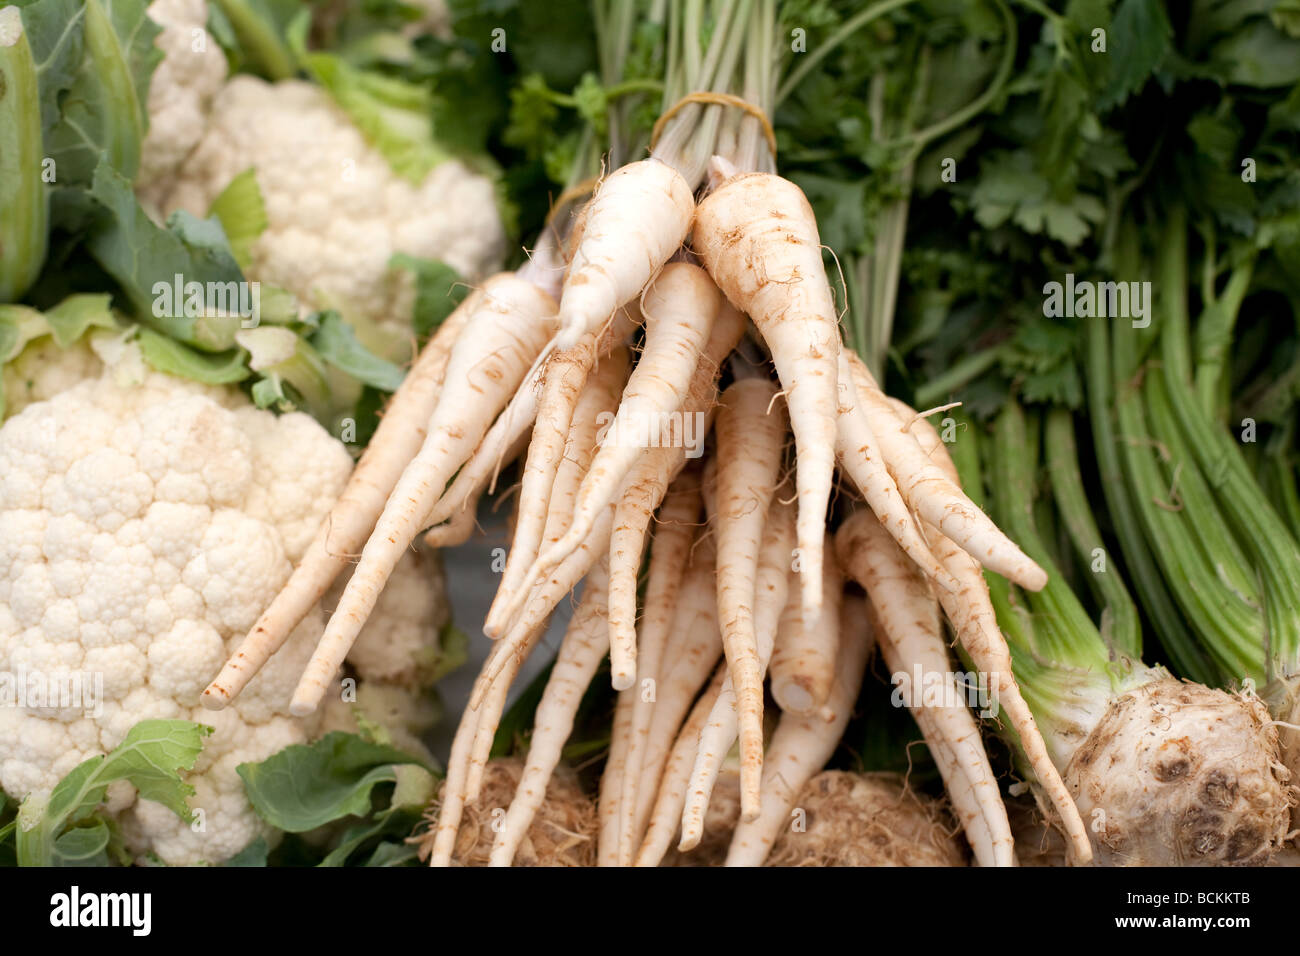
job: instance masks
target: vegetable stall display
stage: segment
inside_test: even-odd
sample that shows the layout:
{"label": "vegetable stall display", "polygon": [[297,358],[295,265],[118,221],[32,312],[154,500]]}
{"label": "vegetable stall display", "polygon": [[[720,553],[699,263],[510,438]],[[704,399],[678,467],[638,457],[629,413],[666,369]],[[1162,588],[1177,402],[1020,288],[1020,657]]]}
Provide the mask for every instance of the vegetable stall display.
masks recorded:
{"label": "vegetable stall display", "polygon": [[[740,743],[741,822],[734,839],[754,848],[737,862],[762,862],[795,793],[777,798],[764,760],[773,758],[785,784],[812,777],[834,750],[858,693],[872,638],[860,605],[841,616],[838,571],[823,608],[828,510],[837,452],[885,531],[922,571],[921,592],[959,590],[911,521],[914,512],[973,557],[1033,590],[1047,578],[926,456],[865,366],[841,348],[838,318],[813,215],[801,190],[772,172],[772,142],[763,133],[778,77],[768,54],[778,26],[774,6],[723,7],[707,44],[685,10],[668,24],[666,46],[680,53],[685,71],[664,87],[669,105],[649,158],[631,162],[602,177],[565,240],[567,264],[554,302],[543,287],[548,255],[534,257],[518,275],[493,280],[462,306],[464,327],[450,320],[428,351],[447,354],[442,387],[417,414],[430,423],[421,449],[405,461],[406,435],[360,489],[368,506],[339,513],[320,533],[356,535],[317,547],[204,695],[207,704],[224,707],[279,647],[305,607],[340,570],[338,554],[363,543],[358,564],[291,702],[295,714],[315,711],[401,554],[424,526],[457,471],[491,450],[489,430],[526,413],[536,417],[526,459],[512,561],[525,554],[523,574],[507,573],[484,629],[495,641],[454,741],[431,861],[449,863],[465,802],[476,799],[511,677],[536,643],[548,611],[586,575],[586,587],[541,701],[527,765],[492,852],[492,863],[508,863],[553,770],[585,685],[610,647],[613,685],[631,703],[638,680],[660,688],[636,768],[624,753],[620,772],[640,780],[602,784],[622,802],[597,844],[602,861],[656,863],[647,839],[683,808],[678,774],[696,760],[691,747],[725,681]],[[692,522],[704,518],[690,577],[680,583],[675,615],[695,609],[669,630],[654,676],[638,668],[637,640],[610,641],[611,577],[636,577],[648,515],[663,502],[687,461],[680,437],[645,449],[619,430],[684,410],[711,417],[716,403],[714,456],[701,476]],[[823,680],[811,679],[777,729],[767,759],[763,740],[763,664],[756,624],[758,559],[774,502],[788,437],[781,405],[787,407],[793,447],[793,549],[772,556],[793,605],[786,632],[822,659]],[[977,857],[984,864],[1013,862],[1006,815],[973,728],[936,716],[922,725],[935,746],[953,752],[949,784],[976,813],[966,825]],[[1091,854],[1083,825],[1023,705],[1009,709],[1081,862]],[[895,632],[896,599],[877,581],[867,584],[900,665],[921,662],[924,651]],[[630,518],[644,530],[611,553],[612,530]],[[623,344],[643,324],[644,340],[630,375]],[[590,424],[598,411],[613,415],[612,431],[598,439]],[[780,628],[763,636],[773,658],[784,643]],[[721,653],[724,658],[703,698],[690,706]],[[775,629],[782,604],[774,600],[764,619]],[[936,620],[937,655],[925,663],[947,662]],[[622,520],[622,488],[637,488]],[[756,52],[742,63],[738,53],[747,38]],[[1019,696],[1010,678],[998,694]],[[376,437],[369,455],[389,451]],[[388,414],[407,414],[399,398]]]}
{"label": "vegetable stall display", "polygon": [[[319,0],[26,0],[0,9],[0,132],[25,149],[1,152],[0,303],[0,668],[71,668],[105,676],[101,716],[33,702],[0,714],[0,862],[370,866],[1020,865],[1268,865],[1294,838],[1300,555],[1294,450],[1300,362],[1300,25],[1287,4],[894,0],[561,0],[556,4]],[[439,707],[430,688],[465,652],[447,612],[436,552],[466,544],[493,509],[509,504],[509,547],[480,571],[495,595],[472,628],[481,663],[443,765],[427,747]],[[571,608],[551,664],[521,686],[562,604]]]}

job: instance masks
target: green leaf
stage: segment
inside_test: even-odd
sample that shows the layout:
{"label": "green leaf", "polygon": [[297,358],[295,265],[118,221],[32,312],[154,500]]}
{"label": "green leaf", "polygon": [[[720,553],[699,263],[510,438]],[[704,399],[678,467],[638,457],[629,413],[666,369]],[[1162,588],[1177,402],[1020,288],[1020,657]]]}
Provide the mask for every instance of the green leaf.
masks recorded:
{"label": "green leaf", "polygon": [[398,252],[388,262],[389,268],[400,268],[409,270],[414,274],[416,290],[412,321],[415,332],[421,343],[428,338],[468,295],[469,287],[463,283],[455,269],[441,261],[425,259]]}
{"label": "green leaf", "polygon": [[182,378],[208,385],[226,385],[241,382],[250,375],[246,353],[239,349],[213,354],[200,352],[150,329],[141,327],[138,340],[144,360],[156,370]]}
{"label": "green leaf", "polygon": [[[168,336],[207,351],[225,351],[232,346],[240,318],[229,314],[246,285],[218,220],[201,220],[181,210],[172,216],[165,229],[152,222],[136,200],[130,183],[109,165],[101,162],[95,171],[91,194],[100,209],[86,241],[87,249],[104,270],[119,284],[135,317]],[[178,275],[185,289],[178,303],[174,291]],[[188,301],[191,282],[199,291],[197,303]]]}
{"label": "green leaf", "polygon": [[1215,45],[1209,57],[1218,68],[1226,82],[1265,88],[1287,86],[1300,82],[1300,40],[1283,34],[1266,19],[1258,18],[1247,23],[1242,28]]}
{"label": "green leaf", "polygon": [[[117,325],[111,311],[111,295],[105,294],[79,294],[71,296],[44,313],[44,317],[59,348],[66,348],[79,341],[90,328],[116,329]],[[0,356],[5,353],[0,347]]]}
{"label": "green leaf", "polygon": [[379,152],[398,175],[418,185],[434,167],[450,156],[436,141],[433,126],[434,100],[426,86],[356,67],[335,54],[306,50],[306,22],[300,20],[290,32],[289,41],[305,68],[347,114],[369,144]]}
{"label": "green leaf", "polygon": [[[345,867],[353,856],[379,841],[364,865],[400,865],[395,863],[372,864],[368,861],[378,854],[381,861],[406,857],[395,850],[405,847],[404,838],[409,836],[421,818],[421,810],[403,807],[394,807],[350,828],[342,835],[337,846],[332,849],[318,865],[322,867]],[[379,850],[390,846],[395,849],[380,854]],[[385,841],[389,837],[395,837],[400,842]]]}
{"label": "green leaf", "polygon": [[1112,49],[1109,54],[1109,60],[1113,65],[1108,86],[1101,98],[1101,109],[1123,104],[1128,97],[1139,89],[1150,75],[1158,68],[1169,50],[1172,32],[1163,4],[1158,0],[1121,0],[1114,16],[1110,30]]}
{"label": "green leaf", "polygon": [[237,854],[226,861],[222,866],[229,868],[264,867],[268,865],[269,849],[265,837],[258,837]]}
{"label": "green leaf", "polygon": [[41,271],[48,249],[49,196],[41,177],[43,157],[41,100],[42,93],[38,71],[23,19],[16,8],[0,9],[0,145],[0,222],[0,303],[16,300],[26,293]]}
{"label": "green leaf", "polygon": [[367,867],[393,867],[413,865],[417,862],[418,850],[416,846],[403,842],[384,842],[379,845],[363,865]]}
{"label": "green leaf", "polygon": [[1279,0],[1270,12],[1270,17],[1274,25],[1289,36],[1295,38],[1300,38],[1300,0]]}
{"label": "green leaf", "polygon": [[256,170],[251,166],[233,178],[211,204],[208,211],[209,218],[216,217],[219,221],[230,246],[234,259],[243,270],[251,263],[251,247],[269,225],[263,198],[256,177]]}
{"label": "green leaf", "polygon": [[[401,843],[381,842],[364,865],[401,865],[415,855],[397,852],[406,846],[404,842],[421,818],[423,810],[436,793],[436,779],[424,768],[415,764],[395,765],[396,783],[388,808],[374,815],[373,819],[361,823],[347,830],[337,845],[319,865],[323,867],[345,866],[352,857],[373,841],[396,836]],[[386,846],[394,848],[381,853]],[[378,855],[380,862],[373,862]]]}
{"label": "green leaf", "polygon": [[[211,727],[184,720],[148,720],[137,723],[109,755],[92,757],[78,765],[57,784],[46,801],[29,796],[20,807],[17,833],[17,854],[20,865],[52,865],[61,852],[84,853],[96,837],[74,836],[61,850],[57,844],[67,826],[88,821],[104,799],[109,783],[124,779],[137,789],[140,798],[159,802],[187,821],[192,815],[186,800],[195,791],[181,779],[179,771],[192,768],[202,748],[202,737],[212,733]],[[109,845],[106,834],[102,846]]]}
{"label": "green leaf", "polygon": [[351,327],[334,310],[328,310],[320,315],[320,328],[311,338],[311,344],[324,360],[364,384],[389,392],[395,391],[400,385],[404,377],[402,370],[392,363],[375,355],[361,345]]}
{"label": "green leaf", "polygon": [[129,180],[135,178],[148,121],[147,98],[152,75],[163,55],[153,42],[162,29],[146,15],[147,0],[38,0],[23,10],[41,73],[46,155],[53,161],[58,191],[89,186],[98,162],[105,161]]}
{"label": "green leaf", "polygon": [[90,825],[70,829],[54,840],[52,866],[107,866],[109,863],[107,851],[110,839],[110,829],[104,821],[96,821]]}
{"label": "green leaf", "polygon": [[817,215],[817,227],[823,244],[842,255],[864,248],[870,235],[870,228],[867,221],[867,178],[845,179],[804,172],[791,173],[791,178],[804,192]]}
{"label": "green leaf", "polygon": [[43,313],[29,306],[28,305],[0,305],[0,364],[4,364],[17,356],[30,341],[51,333],[50,327]]}
{"label": "green leaf", "polygon": [[394,748],[372,743],[357,735],[335,731],[308,745],[291,745],[259,764],[245,763],[237,768],[254,809],[269,824],[287,832],[303,832],[349,816],[365,816],[371,812],[373,792],[378,785],[397,782],[397,764],[420,764],[419,759]]}
{"label": "green leaf", "polygon": [[275,82],[293,77],[297,72],[296,58],[287,40],[287,32],[295,18],[307,12],[298,0],[217,0],[213,5],[213,22],[217,21],[216,12],[220,11],[219,37],[228,50],[231,46],[232,36],[237,48],[233,51],[242,68]]}
{"label": "green leaf", "polygon": [[436,659],[431,671],[421,682],[424,685],[432,685],[463,665],[468,658],[469,636],[452,622],[448,621],[440,631]]}
{"label": "green leaf", "polygon": [[278,326],[263,326],[236,333],[236,342],[249,352],[248,366],[263,378],[253,385],[252,394],[257,407],[270,408],[285,412],[304,407],[325,425],[332,409],[332,383],[341,394],[348,390],[337,382],[333,383],[321,357],[300,332]]}

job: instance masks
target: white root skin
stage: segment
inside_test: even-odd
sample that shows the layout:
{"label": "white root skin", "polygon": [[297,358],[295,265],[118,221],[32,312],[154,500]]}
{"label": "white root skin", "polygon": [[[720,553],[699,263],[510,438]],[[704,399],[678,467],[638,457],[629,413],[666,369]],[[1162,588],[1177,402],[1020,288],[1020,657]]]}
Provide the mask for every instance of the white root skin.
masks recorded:
{"label": "white root skin", "polygon": [[[642,545],[637,535],[643,536],[651,514],[662,498],[668,485],[688,460],[686,422],[704,423],[693,440],[701,443],[712,418],[720,364],[741,338],[745,324],[745,318],[724,302],[719,311],[703,354],[698,359],[681,410],[681,421],[674,421],[660,447],[642,450],[612,504],[617,510],[616,526],[622,529],[617,543],[620,553],[631,553]],[[510,603],[512,615],[522,599],[520,595],[536,587],[538,580],[553,572],[556,563],[569,560],[573,539],[570,535],[564,543],[552,541],[543,556],[533,564]],[[620,562],[613,567],[611,594],[628,594],[628,574],[634,575],[637,571]],[[629,614],[625,611],[612,617],[613,639],[627,643],[626,623]],[[626,682],[628,675],[615,673],[612,679],[618,683]]]}
{"label": "white root skin", "polygon": [[852,481],[878,519],[899,545],[927,576],[945,590],[957,590],[958,584],[935,556],[923,537],[882,456],[878,441],[858,400],[848,350],[842,350],[839,357],[839,413],[837,426],[836,455],[844,474]]}
{"label": "white root skin", "polygon": [[926,454],[906,426],[895,413],[890,401],[857,356],[849,352],[847,357],[857,390],[857,398],[878,440],[887,465],[899,484],[899,488],[910,509],[964,549],[984,567],[999,573],[1028,590],[1038,591],[1046,584],[1046,572],[1019,549],[943,472]]}
{"label": "white root skin", "polygon": [[[687,463],[687,434],[678,435],[675,424],[664,446],[645,450],[628,475],[617,497],[610,552],[617,558],[611,564],[610,607],[611,644],[636,645],[635,625],[637,577],[646,534],[652,515],[663,500],[669,486]],[[724,301],[716,317],[705,349],[698,359],[681,410],[683,428],[687,421],[703,423],[694,441],[701,443],[711,427],[717,395],[717,381],[722,361],[737,345],[744,333],[746,318]],[[615,673],[613,679],[617,684],[621,676]]]}
{"label": "white root skin", "polygon": [[[504,668],[506,655],[517,655],[534,629],[542,627],[555,607],[582,579],[596,562],[607,553],[609,534],[614,511],[611,507],[602,518],[598,520],[586,542],[538,586],[510,631],[498,643],[489,659],[491,666],[487,686],[496,680]],[[470,705],[475,707],[485,691],[476,687],[471,696]]]}
{"label": "white root skin", "polygon": [[467,708],[458,724],[449,756],[444,787],[444,796],[435,828],[435,838],[429,861],[431,867],[450,867],[456,840],[465,805],[465,784],[468,773],[470,753],[478,721],[478,712]]}
{"label": "white root skin", "polygon": [[[598,514],[616,495],[635,463],[649,448],[660,444],[658,428],[667,431],[667,417],[682,406],[724,299],[704,270],[684,262],[669,262],[651,282],[640,303],[645,322],[645,343],[595,456],[579,490],[572,517],[564,536],[544,549],[538,561],[544,568],[554,565],[584,538]],[[612,684],[617,691],[628,688],[635,679],[636,646],[626,630],[621,630],[611,645]],[[665,434],[669,447],[681,444]]]}
{"label": "white root skin", "polygon": [[815,621],[822,596],[821,573],[822,549],[834,471],[837,416],[838,356],[841,349],[838,315],[823,264],[821,246],[813,211],[799,187],[771,173],[748,173],[735,177],[704,199],[697,208],[693,245],[712,277],[733,305],[749,314],[768,346],[785,392],[797,451],[798,537],[802,565],[801,590],[805,617]]}
{"label": "white root skin", "polygon": [[[476,798],[468,796],[471,789],[477,796],[482,780],[482,767],[472,771],[480,725],[490,728],[487,732],[489,739],[495,735],[504,707],[504,691],[499,701],[490,699],[488,674],[502,645],[497,645],[482,666],[474,685],[481,698],[477,704],[472,700],[462,714],[452,745],[448,761],[442,801],[434,831],[434,839],[429,862],[430,867],[450,866],[465,805]],[[529,649],[542,634],[540,629],[520,646]],[[491,708],[499,703],[502,709],[492,716]],[[486,764],[487,753],[479,753],[480,760]]]}
{"label": "white root skin", "polygon": [[816,714],[827,702],[833,682],[835,661],[838,653],[839,613],[844,584],[843,575],[833,554],[833,540],[827,534],[823,576],[824,595],[821,615],[809,626],[797,606],[789,602],[782,616],[770,664],[772,695],[782,710],[803,715]]}
{"label": "white root skin", "polygon": [[[543,536],[547,540],[559,537],[566,526],[581,478],[594,455],[600,415],[612,407],[627,376],[629,358],[626,348],[616,348],[582,390],[562,458],[555,469],[553,485],[549,492]],[[544,622],[562,598],[573,589],[600,557],[606,553],[613,510],[612,505],[601,515],[585,541],[543,579],[530,578],[527,593],[506,622],[507,629],[501,643],[511,649]],[[498,670],[492,670],[490,680],[496,680]]]}
{"label": "white root skin", "polygon": [[548,783],[560,760],[563,747],[571,732],[580,703],[608,649],[607,601],[608,561],[601,561],[588,576],[582,599],[567,630],[534,717],[534,728],[523,772],[516,792],[494,841],[490,859],[490,866],[509,866],[537,811],[544,800]]}
{"label": "white root skin", "polygon": [[484,634],[494,639],[504,633],[537,578],[523,581],[538,554],[551,510],[551,499],[557,473],[567,452],[578,403],[586,390],[587,380],[598,360],[623,344],[640,323],[640,311],[634,304],[616,311],[602,330],[592,332],[570,348],[552,352],[542,368],[542,388],[537,401],[537,411],[521,481],[519,514],[508,554],[506,568],[483,625]]}
{"label": "white root skin", "polygon": [[692,189],[682,176],[669,165],[652,158],[621,166],[602,180],[583,212],[581,235],[576,244],[561,294],[559,348],[570,348],[600,327],[617,307],[635,297],[684,242],[689,231],[695,207]]}
{"label": "white root skin", "polygon": [[835,683],[827,706],[834,716],[828,721],[819,716],[811,717],[782,713],[768,749],[763,775],[761,812],[756,820],[738,822],[725,862],[725,866],[761,866],[783,828],[789,824],[791,811],[803,786],[819,772],[833,753],[848,723],[860,689],[873,640],[867,615],[860,599],[847,595],[841,606],[841,643]]}
{"label": "white root skin", "polygon": [[787,424],[773,384],[766,377],[737,380],[722,395],[715,425],[717,476],[717,509],[713,516],[717,538],[717,602],[724,649],[736,698],[739,731],[742,817],[751,819],[758,814],[763,757],[763,679],[754,620],[758,564],[765,522],[780,475]]}
{"label": "white root skin", "polygon": [[638,842],[646,828],[663,769],[680,726],[700,688],[709,677],[722,653],[715,592],[715,551],[712,537],[699,537],[695,547],[692,565],[683,584],[661,670],[663,677],[656,681],[650,727],[645,740],[641,770],[638,783],[634,836]]}
{"label": "white root skin", "polygon": [[544,349],[527,375],[523,384],[511,399],[506,408],[497,418],[477,448],[425,519],[425,525],[432,526],[429,535],[437,533],[437,526],[450,519],[454,520],[464,511],[472,508],[484,489],[493,483],[500,469],[516,458],[526,449],[530,431],[536,418],[548,350]]}
{"label": "white root skin", "polygon": [[628,866],[631,861],[631,849],[625,857],[621,842],[621,800],[623,792],[623,781],[626,775],[627,755],[631,737],[632,708],[636,691],[630,690],[619,693],[614,716],[609,753],[601,780],[598,805],[599,831],[597,846],[597,866]]}
{"label": "white root skin", "polygon": [[[760,666],[765,671],[771,658],[784,608],[794,607],[798,615],[798,591],[793,579],[790,556],[795,543],[795,511],[778,490],[769,512],[758,567],[754,619]],[[700,735],[681,818],[681,838],[678,849],[686,852],[697,847],[704,834],[708,810],[715,785],[738,734],[738,720],[734,687],[728,673]]]}
{"label": "white root skin", "polygon": [[[926,529],[936,554],[958,582],[959,590],[951,594],[940,591],[938,596],[961,643],[978,670],[992,681],[995,699],[1020,739],[1021,749],[1043,795],[1049,800],[1067,837],[1071,863],[1083,866],[1092,860],[1092,850],[1084,822],[1049,753],[1044,740],[1015,679],[1009,648],[999,627],[984,577],[976,560],[931,526]],[[897,413],[906,421],[912,421],[911,430],[923,449],[955,485],[960,483],[956,468],[934,427],[902,402],[890,399]]]}
{"label": "white root skin", "polygon": [[[487,443],[492,437],[490,432],[472,459],[463,467],[445,496],[459,501],[459,507],[449,508],[450,520],[438,519],[439,523],[425,533],[424,543],[431,548],[448,548],[457,546],[469,540],[477,526],[476,518],[479,501],[488,487],[492,472],[499,466],[505,466],[519,457],[525,450],[524,434],[514,435],[515,440],[510,447],[497,451],[495,438],[491,447]],[[480,459],[480,451],[486,456]],[[435,512],[441,510],[435,505]]]}
{"label": "white root skin", "polygon": [[[568,523],[577,489],[595,453],[601,415],[614,406],[627,375],[630,358],[627,349],[619,347],[608,356],[582,390],[548,502],[548,512],[543,532],[544,541],[560,537]],[[563,597],[571,590],[605,550],[613,508],[607,508],[584,546],[574,551],[569,560],[546,579],[534,582],[527,596],[528,600],[506,623],[508,641],[512,634],[516,639],[541,624]]]}
{"label": "white root skin", "polygon": [[378,595],[451,477],[468,458],[519,385],[533,361],[551,336],[554,303],[549,296],[529,283],[508,274],[491,279],[484,287],[481,302],[452,352],[445,375],[449,387],[442,391],[423,445],[395,485],[317,647],[302,676],[289,706],[292,714],[302,716],[316,709],[374,606]]}
{"label": "white root skin", "polygon": [[914,711],[914,717],[939,772],[951,805],[976,861],[994,859],[996,855],[993,835],[985,820],[979,797],[940,730],[935,725],[933,712],[924,708]]}
{"label": "white root skin", "polygon": [[312,610],[365,542],[398,479],[425,440],[430,417],[437,402],[451,352],[482,298],[476,290],[448,316],[421,352],[387,406],[376,431],[343,490],[292,575],[199,699],[207,709],[220,710],[236,697],[281,646],[307,613]]}
{"label": "white root skin", "polygon": [[571,526],[575,502],[582,483],[598,453],[602,422],[606,416],[614,413],[618,406],[620,393],[627,381],[631,362],[630,350],[619,346],[603,360],[584,387],[574,410],[574,415],[550,492],[542,538],[542,547],[563,537]]}
{"label": "white root skin", "polygon": [[[895,680],[908,682],[918,669],[929,680],[934,675],[951,675],[953,669],[943,637],[938,600],[924,578],[869,511],[861,510],[848,517],[836,534],[837,552],[846,571],[866,589],[880,624],[877,635],[886,664]],[[1012,834],[997,783],[972,714],[954,683],[948,698],[931,706],[922,688],[913,688],[906,701],[911,712],[928,711],[927,723],[932,729],[926,740],[942,739],[977,798],[983,820],[992,839],[992,856],[976,856],[981,866],[1015,866]]]}
{"label": "white root skin", "polygon": [[[645,739],[649,731],[653,702],[644,690],[660,681],[663,667],[663,653],[673,621],[673,613],[699,521],[702,504],[699,469],[692,468],[680,475],[669,489],[660,509],[651,548],[645,596],[645,613],[641,622],[637,684],[619,694],[620,708],[625,697],[629,697],[628,737],[624,767],[619,785],[618,850],[620,865],[630,861],[633,854],[635,812]],[[635,616],[636,574],[629,575],[631,612]],[[610,606],[611,642],[614,638],[615,597],[611,581]],[[615,565],[618,554],[611,544],[611,568]],[[619,541],[617,525],[611,541]]]}
{"label": "white root skin", "polygon": [[[684,479],[694,482],[696,505],[699,503],[699,469],[682,470],[688,464],[683,449],[678,447],[648,449],[628,476],[616,499],[610,540],[611,562],[610,608],[611,645],[616,641],[636,647],[640,644],[638,656],[633,662],[633,676],[639,673],[643,680],[650,672],[639,664],[639,655],[646,652],[644,637],[637,641],[637,600],[638,578],[645,553],[650,526],[656,510],[666,505],[672,495],[669,488]],[[616,688],[627,680],[625,674],[612,674],[611,679]],[[646,615],[653,610],[647,596]],[[698,518],[697,514],[691,518],[692,532]],[[684,565],[679,565],[674,572],[679,576]]]}
{"label": "white root skin", "polygon": [[680,819],[693,764],[697,756],[699,738],[710,713],[717,703],[729,668],[721,664],[716,670],[710,685],[695,703],[673,746],[664,769],[645,837],[635,859],[635,865],[639,867],[651,867],[659,865],[670,846]]}

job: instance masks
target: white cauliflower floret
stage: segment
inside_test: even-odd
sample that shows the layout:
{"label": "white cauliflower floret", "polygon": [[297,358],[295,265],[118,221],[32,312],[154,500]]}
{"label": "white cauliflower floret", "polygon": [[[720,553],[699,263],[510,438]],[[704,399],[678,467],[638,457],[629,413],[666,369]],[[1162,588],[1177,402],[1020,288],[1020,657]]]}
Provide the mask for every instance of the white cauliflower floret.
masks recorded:
{"label": "white cauliflower floret", "polygon": [[[119,786],[107,801],[133,852],[151,852],[172,865],[225,861],[257,837],[273,835],[248,804],[236,767],[313,738],[321,728],[359,730],[350,702],[329,701],[323,715],[302,720],[288,715],[288,702],[325,625],[324,611],[311,612],[231,705],[218,713],[201,708],[198,697],[287,578],[340,493],[353,465],[345,447],[305,414],[276,415],[252,407],[238,390],[206,387],[157,373],[143,374],[134,385],[122,386],[111,368],[102,378],[86,380],[24,410],[0,427],[0,674],[89,675],[90,695],[68,708],[58,702],[0,707],[0,789],[14,797],[48,793],[64,775],[90,756],[110,751],[141,719],[188,719],[215,726],[189,779],[196,789],[193,824]],[[438,558],[420,551],[400,563],[348,661],[363,681],[356,697],[370,721],[389,727],[393,744],[429,757],[418,738],[438,717],[433,699],[421,695],[439,661],[438,635],[448,615]]]}
{"label": "white cauliflower floret", "polygon": [[98,376],[103,364],[87,342],[80,341],[61,349],[52,337],[47,336],[32,342],[0,372],[2,378],[5,415],[14,415],[30,404],[48,399],[86,378]]}
{"label": "white cauliflower floret", "polygon": [[214,400],[213,390],[155,373],[135,387],[120,387],[109,377],[84,382],[29,407],[0,427],[0,672],[86,675],[92,692],[69,708],[58,701],[0,708],[0,788],[14,797],[47,792],[84,758],[113,749],[134,724],[148,718],[185,718],[215,725],[192,780],[198,792],[191,805],[203,812],[193,827],[159,805],[113,797],[133,846],[175,865],[223,860],[268,830],[250,809],[234,767],[310,739],[315,722],[290,717],[287,709],[294,685],[324,627],[320,613],[307,616],[283,648],[227,710],[215,714],[199,706],[200,693],[286,578],[305,546],[304,529],[318,525],[346,482],[353,462],[344,447],[304,414],[278,416],[246,407],[246,399],[216,391],[233,410]]}
{"label": "white cauliflower floret", "polygon": [[334,731],[357,733],[365,731],[357,717],[378,727],[390,745],[434,764],[434,757],[422,740],[423,735],[438,722],[441,715],[436,696],[429,694],[414,693],[405,687],[376,681],[361,681],[356,686],[355,700],[329,698],[325,701],[319,730],[322,734]]}
{"label": "white cauliflower floret", "polygon": [[286,81],[274,84],[241,74],[231,79],[214,100],[206,133],[188,157],[164,206],[165,213],[181,208],[201,217],[234,176],[254,166],[269,225],[252,247],[249,277],[280,286],[315,308],[339,304],[363,321],[377,326],[399,343],[409,340],[415,287],[407,270],[389,270],[388,261],[395,252],[441,260],[472,280],[493,269],[503,254],[505,237],[491,181],[452,159],[438,164],[418,187],[398,176],[322,89],[308,82]]}
{"label": "white cauliflower floret", "polygon": [[176,172],[204,133],[213,99],[224,84],[227,74],[226,57],[220,46],[205,30],[208,13],[206,0],[153,0],[146,13],[162,30],[154,45],[164,54],[150,81],[147,107],[149,126],[142,148],[141,165],[137,176],[140,200],[147,209],[155,210],[170,192]]}

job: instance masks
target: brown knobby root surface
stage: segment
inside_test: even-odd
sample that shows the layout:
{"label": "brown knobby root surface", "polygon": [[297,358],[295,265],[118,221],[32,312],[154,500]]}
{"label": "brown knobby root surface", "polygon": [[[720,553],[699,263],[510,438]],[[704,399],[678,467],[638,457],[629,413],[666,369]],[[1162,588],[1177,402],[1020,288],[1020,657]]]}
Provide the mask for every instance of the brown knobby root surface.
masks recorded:
{"label": "brown knobby root surface", "polygon": [[[965,866],[968,855],[946,810],[939,802],[905,788],[903,779],[896,774],[825,771],[812,778],[801,792],[796,807],[804,811],[804,832],[786,829],[776,842],[764,865],[770,867]],[[722,865],[739,811],[738,777],[728,772],[718,780],[706,818],[704,838],[697,848],[683,855],[674,851],[665,859],[665,865],[698,866]]]}
{"label": "brown knobby root surface", "polygon": [[[583,793],[572,770],[559,766],[548,784],[545,798],[526,834],[513,861],[514,866],[562,867],[567,866],[595,866],[598,821],[595,803]],[[473,867],[487,866],[495,837],[494,822],[499,826],[514,797],[524,765],[523,758],[502,758],[489,761],[485,769],[479,799],[465,806],[452,857],[453,864]],[[434,843],[436,823],[441,802],[441,791],[423,814],[432,827],[418,838],[419,859],[427,860]]]}
{"label": "brown knobby root surface", "polygon": [[1113,700],[1095,729],[1072,757],[1063,776],[1091,833],[1098,865],[1265,865],[1284,841],[1295,791],[1279,755],[1277,732],[1262,701],[1169,678],[1150,682]]}

